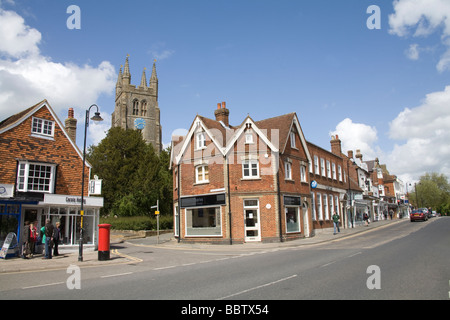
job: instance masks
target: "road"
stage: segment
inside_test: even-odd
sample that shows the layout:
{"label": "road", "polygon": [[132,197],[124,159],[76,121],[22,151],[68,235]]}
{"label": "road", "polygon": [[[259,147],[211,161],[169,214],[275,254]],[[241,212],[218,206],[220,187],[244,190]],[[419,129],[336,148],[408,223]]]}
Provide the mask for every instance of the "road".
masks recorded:
{"label": "road", "polygon": [[196,250],[186,247],[162,248],[145,244],[145,239],[132,240],[116,248],[119,252],[135,258],[134,263],[86,268],[79,269],[80,289],[68,289],[68,279],[73,275],[65,270],[60,270],[6,274],[0,274],[0,299],[120,299],[139,300],[143,299],[158,300],[228,300],[251,301],[329,299],[362,300],[449,299],[450,261],[450,218],[442,217],[423,222],[411,223],[407,221],[372,230],[328,243],[304,246],[282,246],[265,250],[230,246],[211,246],[203,250]]}

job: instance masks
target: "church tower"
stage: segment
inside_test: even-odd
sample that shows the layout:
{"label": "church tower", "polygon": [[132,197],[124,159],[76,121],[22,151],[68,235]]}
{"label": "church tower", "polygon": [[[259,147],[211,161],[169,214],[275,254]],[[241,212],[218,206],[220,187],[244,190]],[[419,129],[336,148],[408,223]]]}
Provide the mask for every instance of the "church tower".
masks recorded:
{"label": "church tower", "polygon": [[147,143],[152,143],[157,153],[160,153],[162,146],[161,139],[160,110],[158,104],[158,80],[156,72],[156,66],[154,61],[150,80],[147,86],[146,73],[146,69],[144,68],[139,86],[131,85],[131,76],[129,66],[129,56],[127,55],[123,72],[121,65],[116,85],[115,109],[112,115],[112,127],[121,127],[125,129],[134,129],[141,130],[143,137]]}

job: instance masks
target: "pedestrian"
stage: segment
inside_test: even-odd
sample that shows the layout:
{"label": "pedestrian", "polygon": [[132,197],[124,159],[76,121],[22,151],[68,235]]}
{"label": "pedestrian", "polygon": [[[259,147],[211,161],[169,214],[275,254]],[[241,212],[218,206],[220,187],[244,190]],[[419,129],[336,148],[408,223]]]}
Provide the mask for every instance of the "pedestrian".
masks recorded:
{"label": "pedestrian", "polygon": [[334,228],[334,236],[336,233],[336,228],[339,233],[340,233],[339,224],[340,219],[339,215],[335,212],[334,212],[333,216],[332,216]]}
{"label": "pedestrian", "polygon": [[44,255],[45,257],[45,242],[46,238],[45,231],[45,226],[42,226],[40,230],[40,237],[41,239],[40,244],[43,248],[42,252]]}
{"label": "pedestrian", "polygon": [[53,254],[54,256],[58,256],[59,255],[58,248],[59,241],[60,237],[60,222],[56,222],[55,225],[55,227],[53,233],[53,246],[54,244],[53,250]]}
{"label": "pedestrian", "polygon": [[393,216],[393,211],[391,208],[389,211],[390,220],[392,220]]}
{"label": "pedestrian", "polygon": [[45,229],[45,255],[43,259],[52,259],[52,247],[53,235],[54,227],[51,223],[50,219],[46,219],[46,223],[44,227]]}
{"label": "pedestrian", "polygon": [[27,259],[28,259],[29,255],[29,248],[30,232],[29,221],[25,221],[25,225],[23,231],[23,237],[24,241],[22,245],[22,258]]}
{"label": "pedestrian", "polygon": [[38,235],[37,229],[35,226],[34,222],[30,224],[29,231],[29,239],[28,243],[29,249],[29,258],[32,258],[34,255],[35,249],[35,245],[37,241]]}
{"label": "pedestrian", "polygon": [[369,217],[366,211],[363,216],[363,219],[365,223],[365,226],[368,226],[369,224]]}

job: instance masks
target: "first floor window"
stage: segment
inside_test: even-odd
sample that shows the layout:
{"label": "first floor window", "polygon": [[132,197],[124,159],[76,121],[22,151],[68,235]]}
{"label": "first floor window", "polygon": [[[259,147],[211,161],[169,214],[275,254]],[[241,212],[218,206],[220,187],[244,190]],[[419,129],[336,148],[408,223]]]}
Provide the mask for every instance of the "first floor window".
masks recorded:
{"label": "first floor window", "polygon": [[285,211],[286,213],[286,230],[288,233],[291,232],[300,232],[300,222],[299,211],[299,207],[286,207]]}
{"label": "first floor window", "polygon": [[207,165],[204,165],[196,167],[196,183],[202,183],[209,182],[209,169]]}
{"label": "first floor window", "polygon": [[54,178],[55,172],[55,166],[41,163],[36,163],[20,162],[18,167],[17,186],[17,191],[28,192],[36,192],[53,193]]}
{"label": "first floor window", "polygon": [[221,236],[221,224],[220,207],[208,207],[204,208],[198,208],[186,209],[186,236]]}
{"label": "first floor window", "polygon": [[290,180],[292,180],[292,168],[291,163],[287,162],[285,162],[285,179]]}
{"label": "first floor window", "polygon": [[254,160],[247,160],[242,163],[243,168],[243,178],[259,178],[259,168],[258,161]]}

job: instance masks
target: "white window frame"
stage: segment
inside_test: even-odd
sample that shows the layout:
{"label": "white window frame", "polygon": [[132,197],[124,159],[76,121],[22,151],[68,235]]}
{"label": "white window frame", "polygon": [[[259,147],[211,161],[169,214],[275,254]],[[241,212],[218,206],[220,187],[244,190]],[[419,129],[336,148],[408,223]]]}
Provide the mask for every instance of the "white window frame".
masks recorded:
{"label": "white window frame", "polygon": [[[42,136],[47,137],[54,137],[55,126],[55,122],[51,120],[44,119],[35,117],[32,117],[32,121],[31,130],[32,135]],[[48,133],[48,127],[50,127],[50,133]]]}
{"label": "white window frame", "polygon": [[329,160],[326,160],[326,167],[327,173],[327,177],[331,179],[331,165]]}
{"label": "white window frame", "polygon": [[252,144],[254,143],[253,138],[253,134],[250,132],[246,132],[245,135],[245,144]]}
{"label": "white window frame", "polygon": [[[242,175],[243,179],[256,179],[260,178],[259,169],[259,164],[258,160],[250,159],[248,160],[243,160],[242,165]],[[255,175],[253,174],[253,170],[255,169],[257,170],[257,174]],[[245,175],[245,171],[248,170],[248,175]],[[253,165],[256,165],[256,168],[253,167]]]}
{"label": "white window frame", "polygon": [[301,182],[307,182],[306,173],[306,167],[303,165],[301,165],[300,168],[300,172]]}
{"label": "white window frame", "polygon": [[196,135],[196,150],[198,150],[206,148],[206,137],[205,132],[198,132]]}
{"label": "white window frame", "polygon": [[319,193],[317,193],[317,204],[318,220],[323,220],[323,216],[322,203],[322,195]]}
{"label": "white window frame", "polygon": [[286,161],[285,164],[285,179],[288,180],[292,180],[292,165],[291,163]]}
{"label": "white window frame", "polygon": [[[209,183],[209,169],[208,165],[204,164],[205,165],[200,165],[195,168],[195,179],[196,183]],[[206,172],[208,177],[207,179],[206,177]],[[200,175],[200,180],[199,178]]]}
{"label": "white window frame", "polygon": [[314,155],[314,170],[315,168],[314,172],[317,176],[318,175],[320,174],[319,167],[319,160],[318,156]]}
{"label": "white window frame", "polygon": [[[17,175],[17,191],[24,192],[54,193],[56,166],[51,164],[34,162],[20,161],[18,166]],[[31,166],[38,166],[43,167],[50,168],[49,177],[45,176],[41,176],[45,172],[41,173],[41,171],[36,171],[36,173],[40,173],[40,176],[32,176],[31,177],[30,172]],[[43,189],[45,188],[40,189],[40,186],[47,187],[48,185],[48,190]],[[31,189],[29,187],[31,181]],[[44,181],[50,181],[47,183]]]}
{"label": "white window frame", "polygon": [[332,174],[333,180],[337,180],[336,167],[336,165],[333,161],[332,166]]}
{"label": "white window frame", "polygon": [[290,140],[291,148],[296,148],[295,137],[295,133],[296,132],[292,131],[290,133]]}
{"label": "white window frame", "polygon": [[322,176],[326,177],[325,164],[325,160],[322,158],[320,158],[320,163]]}
{"label": "white window frame", "polygon": [[315,193],[313,192],[311,192],[311,202],[312,206],[311,204],[312,216],[312,220],[315,221],[317,220],[316,206],[315,199]]}
{"label": "white window frame", "polygon": [[338,165],[338,180],[342,182],[342,169],[340,165]]}

